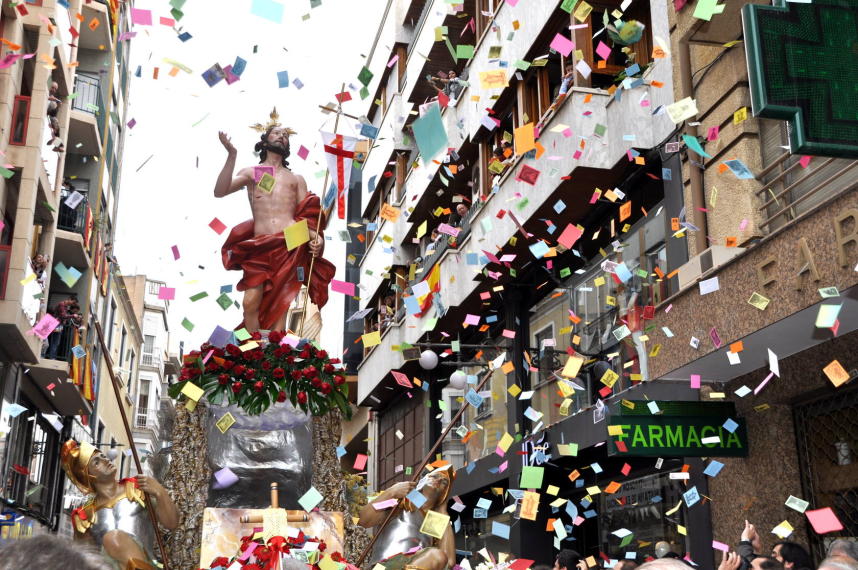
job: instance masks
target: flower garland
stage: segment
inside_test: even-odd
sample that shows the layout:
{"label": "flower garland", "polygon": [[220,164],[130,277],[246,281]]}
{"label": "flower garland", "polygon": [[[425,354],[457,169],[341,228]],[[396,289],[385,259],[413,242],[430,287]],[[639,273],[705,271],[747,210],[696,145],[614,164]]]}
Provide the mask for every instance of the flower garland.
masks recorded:
{"label": "flower garland", "polygon": [[225,403],[240,406],[248,415],[259,415],[275,403],[281,403],[289,399],[292,405],[315,416],[323,415],[337,407],[347,419],[351,418],[351,407],[348,401],[348,387],[339,359],[329,357],[326,352],[303,340],[294,347],[284,341],[285,333],[272,330],[268,335],[268,342],[260,344],[262,340],[260,333],[253,333],[250,341],[242,347],[228,343],[223,349],[204,343],[199,350],[190,352],[185,358],[179,381],[169,388],[170,397],[177,398],[187,393],[189,384],[201,389],[207,400],[216,406]]}
{"label": "flower garland", "polygon": [[296,537],[273,536],[266,543],[259,532],[241,538],[240,554],[232,558],[220,557],[214,559],[206,570],[226,570],[238,562],[240,570],[274,570],[281,567],[277,563],[284,558],[292,558],[307,564],[308,570],[320,570],[320,563],[327,558],[323,566],[330,569],[333,563],[339,570],[359,570],[354,566],[349,564],[339,552],[325,553],[327,546],[325,542],[316,538],[306,536],[300,531]]}

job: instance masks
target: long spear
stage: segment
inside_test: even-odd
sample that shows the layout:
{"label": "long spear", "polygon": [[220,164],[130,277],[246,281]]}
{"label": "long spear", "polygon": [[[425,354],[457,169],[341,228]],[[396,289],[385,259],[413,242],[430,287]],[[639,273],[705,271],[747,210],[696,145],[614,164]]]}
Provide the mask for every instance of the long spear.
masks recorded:
{"label": "long spear", "polygon": [[[299,337],[303,337],[303,333],[305,322],[314,265],[316,256],[312,256],[309,269],[303,302],[301,321],[299,329]],[[323,213],[323,209],[321,206],[321,202],[327,190],[330,171],[326,168],[324,183],[322,193],[320,199],[320,207],[317,220],[316,231],[318,237]],[[336,109],[336,116],[334,128],[334,134],[337,134],[339,120],[342,113],[342,104],[338,98],[338,103]],[[325,213],[326,226],[330,213],[330,208]],[[345,83],[342,83],[340,94],[345,90]],[[321,108],[330,110],[329,106]]]}
{"label": "long spear", "polygon": [[[420,466],[415,470],[411,482],[416,484],[419,480],[422,472],[452,428],[459,420],[469,405],[469,403],[466,399],[463,405],[452,419],[421,462]],[[366,557],[369,553],[383,531],[396,515],[404,502],[407,498],[402,498],[397,503],[389,512],[387,516],[375,532],[371,541],[364,549],[355,563],[355,566],[360,567]],[[491,376],[494,369],[490,369],[485,372],[483,377],[475,390],[479,393]]]}
{"label": "long spear", "polygon": [[[103,333],[99,322],[95,320],[95,328],[100,346],[114,390],[117,406],[120,412],[124,428],[138,473],[142,475],[143,469],[134,442],[133,436],[120,393],[120,389],[118,381],[114,372],[112,363],[107,346],[104,340]],[[156,515],[152,507],[152,502],[150,496],[144,492],[145,502],[145,506],[154,529],[159,548],[162,558],[164,570],[170,570],[169,558],[160,532]]]}

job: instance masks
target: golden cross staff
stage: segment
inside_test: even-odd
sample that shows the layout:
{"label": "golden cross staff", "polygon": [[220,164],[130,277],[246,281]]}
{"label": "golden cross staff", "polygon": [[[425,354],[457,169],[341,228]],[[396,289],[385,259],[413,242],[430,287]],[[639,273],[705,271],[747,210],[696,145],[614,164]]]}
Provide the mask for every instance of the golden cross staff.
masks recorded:
{"label": "golden cross staff", "polygon": [[[313,272],[313,268],[316,257],[312,256],[309,268],[303,302],[302,313],[299,330],[299,337],[303,337],[303,333],[306,317],[306,313],[309,299],[309,295]],[[319,105],[319,108],[336,114],[334,129],[334,134],[337,134],[338,125],[341,115],[344,115],[355,120],[359,120],[359,118],[342,111],[342,104],[337,97],[337,104],[335,108],[325,105]],[[316,229],[317,236],[321,228],[323,211],[324,213],[325,227],[330,217],[334,202],[323,210],[320,202],[320,206]],[[320,201],[324,199],[325,194],[327,191],[330,172],[326,167],[324,183]],[[345,82],[341,87],[340,93],[343,93],[345,89]]]}

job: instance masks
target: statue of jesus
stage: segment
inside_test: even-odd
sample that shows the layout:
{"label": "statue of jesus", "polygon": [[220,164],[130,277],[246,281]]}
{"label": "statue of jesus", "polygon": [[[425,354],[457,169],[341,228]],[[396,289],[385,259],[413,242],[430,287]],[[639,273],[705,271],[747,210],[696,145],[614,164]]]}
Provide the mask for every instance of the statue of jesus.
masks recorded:
{"label": "statue of jesus", "polygon": [[[254,126],[263,133],[255,148],[260,158],[260,165],[242,168],[234,178],[237,150],[226,133],[220,132],[218,137],[229,154],[214,187],[214,197],[220,198],[246,188],[253,218],[234,227],[222,248],[224,268],[231,270],[243,270],[244,274],[237,286],[237,291],[244,291],[243,308],[243,326],[250,332],[265,330],[285,330],[287,311],[305,283],[310,282],[310,300],[320,308],[327,302],[329,284],[335,272],[335,266],[321,257],[324,249],[324,216],[320,216],[321,203],[318,196],[309,192],[304,178],[291,172],[286,159],[290,155],[289,136],[295,132],[278,124],[275,109],[267,126]],[[284,235],[285,229],[306,219],[310,241],[288,251]],[[312,258],[316,258],[312,265],[312,276],[310,280],[310,268]]]}

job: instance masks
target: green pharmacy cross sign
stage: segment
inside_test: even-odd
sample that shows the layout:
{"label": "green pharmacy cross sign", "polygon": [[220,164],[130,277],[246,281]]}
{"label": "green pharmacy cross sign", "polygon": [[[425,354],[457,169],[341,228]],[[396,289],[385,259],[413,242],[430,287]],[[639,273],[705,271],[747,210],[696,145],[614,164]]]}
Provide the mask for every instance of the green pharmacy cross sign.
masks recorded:
{"label": "green pharmacy cross sign", "polygon": [[854,0],[816,0],[806,3],[776,1],[774,6],[746,4],[743,8],[744,34],[751,91],[752,109],[755,116],[790,121],[790,150],[795,154],[858,158],[858,9]]}

